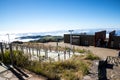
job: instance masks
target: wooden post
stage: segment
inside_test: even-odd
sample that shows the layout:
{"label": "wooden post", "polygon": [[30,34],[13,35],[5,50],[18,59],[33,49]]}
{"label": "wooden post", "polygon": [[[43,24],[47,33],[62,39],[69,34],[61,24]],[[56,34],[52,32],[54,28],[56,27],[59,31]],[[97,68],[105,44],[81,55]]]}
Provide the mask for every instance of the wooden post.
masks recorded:
{"label": "wooden post", "polygon": [[25,47],[26,50],[27,55],[28,53],[28,47],[26,45],[26,49]]}
{"label": "wooden post", "polygon": [[64,60],[66,60],[66,49],[64,52]]}
{"label": "wooden post", "polygon": [[21,48],[22,53],[24,53],[23,46],[20,46]]}
{"label": "wooden post", "polygon": [[41,49],[39,47],[38,51],[39,55],[38,58],[39,56],[39,62],[41,62],[41,58],[40,51]]}
{"label": "wooden post", "polygon": [[1,52],[2,56],[1,57],[3,62],[4,58],[4,53],[2,43],[0,43]]}
{"label": "wooden post", "polygon": [[13,61],[14,58],[14,55],[12,49],[12,44],[11,43],[9,44],[10,50],[10,54],[11,64],[14,65],[14,61],[13,63],[14,59]]}
{"label": "wooden post", "polygon": [[18,50],[18,45],[16,44],[15,43],[16,51]]}
{"label": "wooden post", "polygon": [[52,50],[51,47],[52,49],[51,45],[49,45],[49,49],[51,53]]}
{"label": "wooden post", "polygon": [[58,54],[58,41],[56,44],[56,50]]}
{"label": "wooden post", "polygon": [[70,57],[70,48],[69,50],[69,59]]}
{"label": "wooden post", "polygon": [[60,61],[60,54],[58,52],[58,61]]}
{"label": "wooden post", "polygon": [[45,58],[48,58],[48,52],[46,48],[45,53]]}
{"label": "wooden post", "polygon": [[72,49],[74,55],[75,53],[75,46],[73,46],[73,51]]}
{"label": "wooden post", "polygon": [[35,51],[36,49],[37,58],[38,56],[38,49],[36,47]]}
{"label": "wooden post", "polygon": [[41,49],[39,49],[39,57],[41,54],[40,53]]}
{"label": "wooden post", "polygon": [[34,47],[32,47],[32,57],[34,54]]}
{"label": "wooden post", "polygon": [[30,59],[31,59],[31,52],[30,47],[28,47]]}

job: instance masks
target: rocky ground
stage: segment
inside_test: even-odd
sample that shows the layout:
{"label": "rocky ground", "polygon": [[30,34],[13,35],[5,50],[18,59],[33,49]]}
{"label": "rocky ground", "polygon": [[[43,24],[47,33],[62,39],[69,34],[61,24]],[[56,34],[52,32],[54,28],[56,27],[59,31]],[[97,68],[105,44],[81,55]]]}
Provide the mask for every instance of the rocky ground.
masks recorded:
{"label": "rocky ground", "polygon": [[112,65],[112,67],[108,67],[107,70],[107,78],[110,80],[120,80],[120,57],[110,57],[110,59],[108,59],[107,63],[108,61],[108,64]]}
{"label": "rocky ground", "polygon": [[94,60],[96,61],[93,61],[93,63],[89,71],[91,72],[87,75],[83,77],[83,80],[98,80],[98,65],[99,61],[98,60]]}
{"label": "rocky ground", "polygon": [[[120,57],[110,57],[114,59],[111,59],[107,60],[102,62],[104,62],[102,66],[101,65],[101,69],[99,66],[99,64],[100,66],[99,61],[93,61],[93,65],[91,66],[90,73],[88,75],[84,76],[83,80],[120,80]],[[99,67],[101,71],[102,72],[98,72],[99,68],[98,70]],[[102,77],[98,77],[98,75],[100,76]]]}

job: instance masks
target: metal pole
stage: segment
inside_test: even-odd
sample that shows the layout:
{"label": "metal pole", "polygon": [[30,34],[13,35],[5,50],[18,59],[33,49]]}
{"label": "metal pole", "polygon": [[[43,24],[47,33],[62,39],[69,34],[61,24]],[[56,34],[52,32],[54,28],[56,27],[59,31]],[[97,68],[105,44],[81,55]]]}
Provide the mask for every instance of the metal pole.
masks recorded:
{"label": "metal pole", "polygon": [[71,48],[70,48],[72,52],[72,32],[75,30],[69,30],[70,34],[70,40]]}
{"label": "metal pole", "polygon": [[10,38],[9,34],[7,34],[8,36],[8,43],[10,43]]}

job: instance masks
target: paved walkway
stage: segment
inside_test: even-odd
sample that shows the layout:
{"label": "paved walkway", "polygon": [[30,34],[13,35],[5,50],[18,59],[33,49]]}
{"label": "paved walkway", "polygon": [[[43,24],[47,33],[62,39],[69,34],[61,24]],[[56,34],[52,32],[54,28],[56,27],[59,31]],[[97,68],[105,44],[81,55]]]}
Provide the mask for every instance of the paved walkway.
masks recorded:
{"label": "paved walkway", "polygon": [[16,67],[8,66],[11,68],[8,68],[4,66],[0,65],[0,80],[48,80],[44,77],[39,75],[39,76],[33,73],[26,70],[23,70]]}
{"label": "paved walkway", "polygon": [[1,73],[7,70],[8,69],[0,65],[0,73]]}

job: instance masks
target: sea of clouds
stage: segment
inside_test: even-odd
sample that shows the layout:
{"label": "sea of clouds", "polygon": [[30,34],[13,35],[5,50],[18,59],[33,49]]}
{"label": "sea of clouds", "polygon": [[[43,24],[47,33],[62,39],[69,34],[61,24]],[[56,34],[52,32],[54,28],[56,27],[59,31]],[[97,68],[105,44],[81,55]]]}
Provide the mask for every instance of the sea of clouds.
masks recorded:
{"label": "sea of clouds", "polygon": [[[60,30],[62,31],[58,31],[46,32],[35,32],[21,33],[0,33],[0,42],[7,42],[11,41],[9,42],[16,41],[20,41],[27,42],[31,40],[35,40],[33,39],[21,39],[18,37],[27,36],[35,36],[39,35],[43,36],[47,35],[58,36],[64,36],[64,34],[68,34],[70,32],[67,30]],[[85,33],[93,35],[96,33],[94,32],[105,30],[107,31],[106,37],[108,38],[109,36],[109,32],[114,31],[112,30],[116,30],[116,34],[120,36],[120,29],[77,29],[72,32],[75,34]]]}

